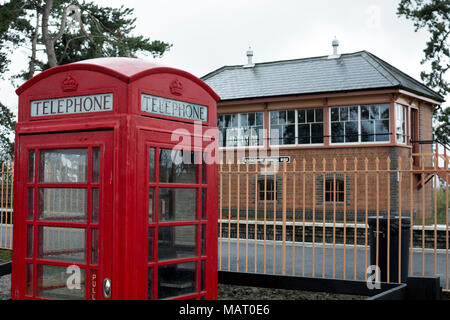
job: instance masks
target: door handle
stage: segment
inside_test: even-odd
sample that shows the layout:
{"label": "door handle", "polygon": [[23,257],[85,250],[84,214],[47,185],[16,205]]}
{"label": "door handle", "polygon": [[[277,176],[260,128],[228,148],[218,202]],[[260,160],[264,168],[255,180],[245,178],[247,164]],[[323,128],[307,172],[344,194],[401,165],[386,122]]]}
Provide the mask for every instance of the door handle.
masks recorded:
{"label": "door handle", "polygon": [[105,278],[103,281],[103,292],[104,298],[110,298],[111,296],[111,280],[109,278]]}

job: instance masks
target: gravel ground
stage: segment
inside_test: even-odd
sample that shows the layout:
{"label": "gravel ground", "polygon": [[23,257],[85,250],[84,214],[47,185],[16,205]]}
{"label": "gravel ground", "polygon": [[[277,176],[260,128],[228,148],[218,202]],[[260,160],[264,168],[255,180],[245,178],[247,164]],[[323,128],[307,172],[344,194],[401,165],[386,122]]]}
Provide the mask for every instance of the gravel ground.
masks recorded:
{"label": "gravel ground", "polygon": [[252,287],[219,284],[218,289],[218,299],[221,300],[363,300],[368,297],[362,296],[337,294],[322,292],[315,292],[292,290],[276,289],[272,289]]}
{"label": "gravel ground", "polygon": [[[315,292],[291,290],[273,289],[228,285],[218,284],[218,299],[221,300],[363,300],[368,297],[363,296],[336,294],[321,292]],[[11,298],[11,275],[0,277],[0,300],[9,299]],[[450,300],[450,294],[443,294],[442,299],[446,300]]]}
{"label": "gravel ground", "polygon": [[[291,290],[273,289],[239,286],[218,284],[218,299],[221,300],[361,300],[367,298],[365,297],[348,295],[341,295],[322,292],[312,292]],[[11,296],[11,275],[0,277],[0,300],[9,299]]]}
{"label": "gravel ground", "polygon": [[0,300],[9,299],[11,298],[11,275],[5,275],[7,276],[0,277]]}

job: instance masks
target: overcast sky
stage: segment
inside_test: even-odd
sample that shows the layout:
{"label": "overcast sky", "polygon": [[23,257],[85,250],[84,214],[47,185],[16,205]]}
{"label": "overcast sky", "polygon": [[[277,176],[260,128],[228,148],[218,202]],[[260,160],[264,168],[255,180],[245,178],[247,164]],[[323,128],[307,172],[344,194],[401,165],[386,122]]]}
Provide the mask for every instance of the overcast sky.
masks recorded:
{"label": "overcast sky", "polygon": [[[174,44],[172,49],[161,58],[142,57],[157,63],[185,70],[199,77],[225,65],[239,65],[247,63],[246,52],[250,45],[254,53],[254,62],[260,62],[328,55],[332,53],[331,41],[336,36],[340,43],[339,53],[348,53],[366,50],[385,60],[416,79],[420,79],[420,72],[425,68],[420,63],[423,57],[423,50],[429,35],[424,31],[414,32],[413,22],[396,16],[397,0],[224,0],[95,0],[100,5],[118,7],[122,4],[135,9],[136,25],[135,33]],[[1,82],[0,91],[0,101],[17,111],[17,100],[13,86],[6,82]],[[12,68],[23,68],[20,56],[22,49],[17,52]]]}

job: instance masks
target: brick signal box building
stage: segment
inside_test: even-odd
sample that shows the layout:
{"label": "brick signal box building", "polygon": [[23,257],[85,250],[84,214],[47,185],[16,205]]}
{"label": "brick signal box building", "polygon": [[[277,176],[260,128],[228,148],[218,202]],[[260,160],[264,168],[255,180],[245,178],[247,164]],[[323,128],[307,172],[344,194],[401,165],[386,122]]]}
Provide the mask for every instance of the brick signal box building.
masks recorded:
{"label": "brick signal box building", "polygon": [[[421,208],[426,208],[425,216],[432,215],[432,184],[421,183],[422,176],[415,174],[413,178],[394,171],[422,165],[431,166],[430,159],[423,159],[426,163],[421,163],[419,157],[413,158],[412,154],[431,151],[431,145],[418,142],[432,139],[432,111],[443,102],[443,97],[421,83],[374,55],[366,51],[347,54],[337,54],[337,43],[333,42],[335,54],[328,56],[260,63],[252,63],[253,51],[247,51],[248,61],[247,65],[225,66],[205,75],[202,79],[222,98],[218,103],[218,123],[222,164],[231,171],[244,168],[241,163],[249,162],[252,169],[256,161],[262,162],[275,156],[289,161],[291,167],[295,159],[296,170],[302,170],[305,162],[306,182],[303,189],[302,176],[288,175],[286,191],[281,184],[281,175],[263,173],[255,179],[250,179],[249,197],[236,194],[235,180],[224,176],[222,180],[222,205],[225,215],[229,206],[232,216],[247,205],[252,209],[255,201],[259,212],[264,205],[268,214],[281,210],[281,200],[286,192],[287,213],[305,209],[310,215],[313,210],[326,212],[327,216],[337,212],[338,219],[342,219],[344,210],[349,220],[357,212],[359,222],[364,218],[364,212],[396,215],[401,210],[409,214],[413,196],[414,214],[422,217]],[[364,170],[377,170],[377,157],[380,173],[377,177],[372,173],[365,177]],[[246,190],[245,179],[240,179],[241,193]],[[296,183],[295,196],[291,186]]]}

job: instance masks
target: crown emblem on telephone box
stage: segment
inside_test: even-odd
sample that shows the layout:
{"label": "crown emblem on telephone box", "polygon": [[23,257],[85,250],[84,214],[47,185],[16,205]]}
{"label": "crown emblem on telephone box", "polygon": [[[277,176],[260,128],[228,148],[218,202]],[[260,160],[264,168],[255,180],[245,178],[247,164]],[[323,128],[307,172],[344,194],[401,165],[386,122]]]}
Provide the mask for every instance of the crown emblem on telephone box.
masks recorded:
{"label": "crown emblem on telephone box", "polygon": [[170,87],[170,92],[175,95],[181,96],[183,92],[183,86],[180,80],[176,79],[170,84],[169,89]]}
{"label": "crown emblem on telephone box", "polygon": [[64,91],[76,91],[78,86],[78,83],[75,78],[74,79],[71,75],[67,75],[67,77],[63,80],[62,85],[63,92]]}

